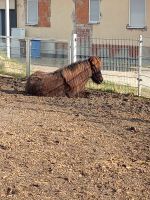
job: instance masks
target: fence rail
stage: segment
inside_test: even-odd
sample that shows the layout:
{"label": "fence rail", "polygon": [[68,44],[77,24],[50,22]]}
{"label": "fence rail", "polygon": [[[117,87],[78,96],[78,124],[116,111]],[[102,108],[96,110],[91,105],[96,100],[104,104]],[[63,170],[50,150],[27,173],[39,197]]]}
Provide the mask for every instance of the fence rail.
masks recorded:
{"label": "fence rail", "polygon": [[118,92],[127,93],[132,93],[148,97],[150,97],[150,37],[145,38],[141,36],[142,37],[133,40],[131,39],[107,39],[101,38],[81,37],[76,34],[72,36],[71,42],[62,40],[29,38],[17,38],[9,37],[10,43],[10,60],[7,53],[8,49],[7,42],[9,38],[0,36],[0,73],[16,74],[19,76],[28,76],[35,71],[39,70],[51,72],[61,67],[69,64],[76,61],[85,59],[92,55],[101,57],[103,62],[103,67],[102,71],[104,78],[104,84],[100,85],[101,86],[96,85],[90,81],[88,87],[96,89],[114,90]]}

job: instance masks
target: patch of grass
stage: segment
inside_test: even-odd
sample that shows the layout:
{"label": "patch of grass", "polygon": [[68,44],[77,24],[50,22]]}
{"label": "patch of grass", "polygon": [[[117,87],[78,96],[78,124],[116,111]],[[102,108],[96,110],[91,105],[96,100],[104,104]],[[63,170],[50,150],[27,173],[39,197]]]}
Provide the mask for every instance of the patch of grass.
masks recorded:
{"label": "patch of grass", "polygon": [[[115,93],[119,93],[130,94],[137,95],[138,89],[134,87],[132,87],[128,85],[122,85],[116,84],[113,82],[108,81],[104,81],[102,84],[98,85],[94,83],[91,80],[87,83],[86,88],[88,89],[95,90],[99,90],[104,92]],[[143,87],[141,92],[141,96],[146,98],[150,98],[150,88],[145,88]]]}
{"label": "patch of grass", "polygon": [[0,74],[2,75],[6,75],[11,76],[15,78],[24,78],[26,75],[22,73],[17,73],[13,72],[15,73],[11,72],[8,72],[4,70],[0,70]]}
{"label": "patch of grass", "polygon": [[108,81],[104,81],[102,84],[98,85],[94,83],[90,80],[87,84],[87,86],[86,86],[88,89],[99,90],[106,92],[113,93],[130,93],[136,95],[137,95],[137,88],[132,87],[128,85],[122,85],[116,84],[112,82]]}
{"label": "patch of grass", "polygon": [[0,71],[2,71],[4,67],[4,64],[2,63],[0,63]]}
{"label": "patch of grass", "polygon": [[141,95],[142,96],[148,98],[150,98],[150,88],[142,88]]}
{"label": "patch of grass", "polygon": [[19,62],[18,60],[14,59],[8,59],[5,54],[0,52],[0,74],[13,76],[16,77],[21,77],[21,78],[26,76],[26,68],[25,64]]}

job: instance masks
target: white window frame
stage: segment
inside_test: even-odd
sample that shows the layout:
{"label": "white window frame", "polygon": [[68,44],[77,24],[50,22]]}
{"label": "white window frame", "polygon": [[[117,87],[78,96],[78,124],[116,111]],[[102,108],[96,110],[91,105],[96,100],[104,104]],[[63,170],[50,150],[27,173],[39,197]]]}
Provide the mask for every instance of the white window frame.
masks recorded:
{"label": "white window frame", "polygon": [[144,20],[145,22],[143,26],[137,26],[131,25],[131,6],[130,6],[131,4],[131,0],[129,0],[129,26],[128,24],[127,28],[136,29],[142,29],[146,28],[146,2],[147,4],[146,0],[142,0],[145,2],[145,19]]}
{"label": "white window frame", "polygon": [[91,24],[96,24],[100,23],[100,0],[98,0],[99,4],[99,19],[96,21],[92,21],[90,18],[91,16],[90,15],[91,11],[90,13],[91,7],[91,0],[89,0],[89,22]]}
{"label": "white window frame", "polygon": [[27,0],[26,5],[26,9],[27,7],[26,12],[26,25],[38,25],[38,0],[35,1],[37,1],[37,5],[36,9],[37,9],[36,15],[36,19],[37,19],[35,23],[30,22],[30,20],[28,14],[28,1],[29,1],[31,0]]}

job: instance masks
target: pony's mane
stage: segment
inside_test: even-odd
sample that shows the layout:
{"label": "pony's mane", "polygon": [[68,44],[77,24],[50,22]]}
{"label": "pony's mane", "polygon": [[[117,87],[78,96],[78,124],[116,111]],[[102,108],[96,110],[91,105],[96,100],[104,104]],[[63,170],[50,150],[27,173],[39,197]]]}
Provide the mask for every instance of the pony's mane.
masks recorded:
{"label": "pony's mane", "polygon": [[89,65],[89,61],[87,60],[83,60],[85,61],[78,61],[69,65],[68,65],[56,70],[56,71],[53,72],[54,74],[60,72],[58,71],[67,70],[73,71],[77,69],[76,68],[80,67],[78,66],[91,67]]}
{"label": "pony's mane", "polygon": [[79,61],[69,65],[66,68],[65,66],[61,72],[62,75],[65,81],[68,85],[70,85],[71,88],[80,88],[83,84],[84,86],[84,83],[88,80],[92,73],[91,72],[91,66],[89,61],[87,60],[83,60],[85,61]]}
{"label": "pony's mane", "polygon": [[78,67],[78,66],[82,64],[83,65],[87,66],[88,65],[89,67],[89,63],[88,60],[83,60],[85,61],[78,61],[69,65],[64,67],[65,70],[66,68],[72,70],[73,70]]}

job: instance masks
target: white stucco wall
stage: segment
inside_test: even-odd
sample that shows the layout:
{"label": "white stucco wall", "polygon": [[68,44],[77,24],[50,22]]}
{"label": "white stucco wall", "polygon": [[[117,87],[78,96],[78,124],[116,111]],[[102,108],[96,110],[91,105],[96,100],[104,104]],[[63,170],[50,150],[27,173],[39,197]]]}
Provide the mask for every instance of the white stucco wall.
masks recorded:
{"label": "white stucco wall", "polygon": [[100,24],[94,25],[93,28],[93,36],[96,37],[115,38],[113,37],[119,38],[123,37],[124,38],[136,38],[141,34],[144,36],[150,36],[150,1],[148,0],[146,0],[146,21],[147,31],[138,29],[137,30],[133,29],[127,29],[126,27],[128,23],[129,25],[129,0],[121,0],[123,1],[117,0],[102,0],[100,5],[101,15],[102,15],[101,18]]}
{"label": "white stucco wall", "polygon": [[[0,0],[0,9],[5,9],[6,1],[7,0]],[[10,4],[10,9],[15,9],[15,0],[9,0]]]}
{"label": "white stucco wall", "polygon": [[18,7],[18,11],[17,9],[18,15],[18,27],[25,28],[26,30],[26,35],[27,37],[50,38],[57,39],[66,40],[70,39],[71,33],[73,29],[72,17],[72,13],[74,9],[74,4],[72,0],[51,0],[51,15],[50,19],[51,27],[43,27],[29,26],[25,25],[26,19],[25,15],[26,16],[25,12],[26,12],[24,0],[19,0],[17,5]]}
{"label": "white stucco wall", "polygon": [[[146,22],[147,30],[138,30],[140,29],[135,30],[127,29],[126,27],[129,22],[129,0],[101,0],[100,8],[102,16],[101,19],[100,24],[93,25],[93,37],[114,38],[137,38],[141,33],[144,36],[150,36],[150,0],[146,0]],[[29,37],[52,38],[54,39],[69,40],[73,29],[73,25],[74,0],[51,0],[51,15],[50,19],[51,27],[45,27],[47,28],[42,27],[30,26],[25,25],[26,20],[26,16],[25,1],[27,0],[17,0],[17,10],[18,14],[17,19],[18,23],[18,27],[25,28],[26,30],[26,36]]]}

